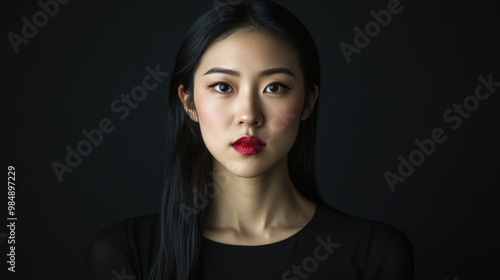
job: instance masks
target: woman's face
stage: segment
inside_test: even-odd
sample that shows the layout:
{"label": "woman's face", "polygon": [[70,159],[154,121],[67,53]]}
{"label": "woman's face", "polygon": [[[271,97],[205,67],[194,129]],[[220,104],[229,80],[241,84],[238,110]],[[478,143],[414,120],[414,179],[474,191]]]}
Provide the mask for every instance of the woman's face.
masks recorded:
{"label": "woman's face", "polygon": [[[194,114],[191,110],[191,118],[199,123],[204,142],[214,159],[214,169],[222,167],[237,176],[248,178],[259,176],[287,160],[287,154],[295,142],[300,121],[308,117],[309,109],[302,113],[305,98],[303,74],[297,56],[291,47],[268,35],[253,31],[238,31],[214,43],[207,49],[194,76]],[[255,135],[266,143],[264,149],[255,154],[242,154],[233,147],[233,143],[241,136]],[[179,89],[179,97],[184,100],[182,85]],[[313,91],[314,103],[317,96]]]}

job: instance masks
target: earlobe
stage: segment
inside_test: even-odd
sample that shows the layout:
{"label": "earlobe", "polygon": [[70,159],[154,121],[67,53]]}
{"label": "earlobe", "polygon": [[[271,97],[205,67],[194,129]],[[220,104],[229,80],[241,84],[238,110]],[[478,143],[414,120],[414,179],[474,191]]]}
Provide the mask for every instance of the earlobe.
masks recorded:
{"label": "earlobe", "polygon": [[301,121],[307,119],[314,109],[315,105],[319,95],[319,89],[317,85],[314,85],[314,89],[310,91],[309,98],[310,96],[309,100],[306,100],[307,103],[304,110],[303,111],[301,117]]}
{"label": "earlobe", "polygon": [[184,109],[188,115],[194,122],[198,122],[198,117],[196,111],[190,108],[189,103],[194,101],[191,101],[190,98],[192,98],[191,93],[188,93],[184,91],[184,87],[181,83],[178,88],[178,94],[179,98],[183,105]]}

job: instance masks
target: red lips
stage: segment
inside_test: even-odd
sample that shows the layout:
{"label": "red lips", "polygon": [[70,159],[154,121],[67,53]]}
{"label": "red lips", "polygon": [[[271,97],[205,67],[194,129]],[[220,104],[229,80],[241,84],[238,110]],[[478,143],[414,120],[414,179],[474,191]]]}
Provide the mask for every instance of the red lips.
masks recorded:
{"label": "red lips", "polygon": [[247,155],[251,155],[259,153],[265,148],[266,144],[262,140],[257,137],[253,136],[243,136],[234,142],[232,145],[234,149],[242,154]]}

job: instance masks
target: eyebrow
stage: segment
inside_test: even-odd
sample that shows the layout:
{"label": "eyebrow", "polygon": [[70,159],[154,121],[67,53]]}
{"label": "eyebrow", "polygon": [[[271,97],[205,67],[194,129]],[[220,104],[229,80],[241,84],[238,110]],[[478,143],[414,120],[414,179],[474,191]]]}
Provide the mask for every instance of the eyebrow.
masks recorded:
{"label": "eyebrow", "polygon": [[[286,74],[295,77],[295,74],[290,70],[286,68],[282,67],[278,67],[276,68],[271,68],[263,71],[259,73],[259,77],[268,76],[275,74]],[[205,75],[217,73],[229,75],[239,77],[240,73],[237,71],[229,69],[218,67],[214,67],[216,68],[212,68],[202,75]]]}

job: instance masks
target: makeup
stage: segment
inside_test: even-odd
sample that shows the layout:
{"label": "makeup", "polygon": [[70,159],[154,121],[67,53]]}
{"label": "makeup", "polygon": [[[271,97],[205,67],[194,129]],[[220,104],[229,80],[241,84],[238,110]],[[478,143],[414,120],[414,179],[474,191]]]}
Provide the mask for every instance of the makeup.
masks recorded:
{"label": "makeup", "polygon": [[246,155],[252,155],[260,153],[265,147],[266,145],[262,140],[257,137],[253,136],[243,136],[236,140],[232,145],[235,150],[240,153]]}

